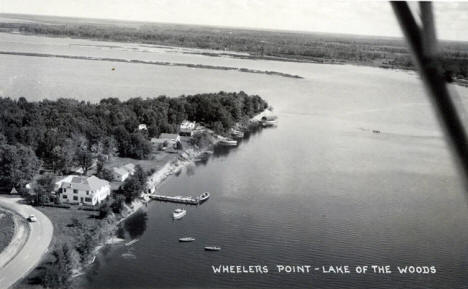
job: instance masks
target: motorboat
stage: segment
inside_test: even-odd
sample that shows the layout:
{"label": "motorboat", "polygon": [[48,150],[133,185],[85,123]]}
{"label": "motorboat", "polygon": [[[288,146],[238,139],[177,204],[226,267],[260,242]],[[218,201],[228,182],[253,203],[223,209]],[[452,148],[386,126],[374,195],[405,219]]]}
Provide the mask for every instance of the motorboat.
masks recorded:
{"label": "motorboat", "polygon": [[199,203],[201,203],[205,201],[210,197],[210,193],[209,192],[206,192],[202,193],[199,197]]}
{"label": "motorboat", "polygon": [[195,241],[195,238],[191,237],[182,237],[184,238],[179,238],[179,242],[191,242]]}
{"label": "motorboat", "polygon": [[278,121],[272,120],[264,120],[261,122],[263,127],[271,127],[276,126],[277,122]]}
{"label": "motorboat", "polygon": [[221,249],[221,247],[215,246],[206,246],[203,248],[207,251],[220,251]]}
{"label": "motorboat", "polygon": [[266,115],[261,118],[261,123],[263,127],[269,127],[276,126],[277,122],[277,116],[273,115]]}
{"label": "motorboat", "polygon": [[186,210],[185,210],[178,208],[173,211],[173,219],[177,220],[183,218],[186,214]]}

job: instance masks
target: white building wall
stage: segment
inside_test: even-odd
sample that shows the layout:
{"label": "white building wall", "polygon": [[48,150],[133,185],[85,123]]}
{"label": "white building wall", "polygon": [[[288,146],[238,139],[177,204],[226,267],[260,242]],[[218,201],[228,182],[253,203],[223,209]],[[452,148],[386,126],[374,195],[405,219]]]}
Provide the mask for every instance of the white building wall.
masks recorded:
{"label": "white building wall", "polygon": [[95,205],[101,202],[107,198],[110,194],[110,186],[104,186],[96,191],[91,191],[77,190],[76,192],[71,188],[62,189],[61,200],[62,202],[67,203],[75,204],[82,203],[89,205]]}

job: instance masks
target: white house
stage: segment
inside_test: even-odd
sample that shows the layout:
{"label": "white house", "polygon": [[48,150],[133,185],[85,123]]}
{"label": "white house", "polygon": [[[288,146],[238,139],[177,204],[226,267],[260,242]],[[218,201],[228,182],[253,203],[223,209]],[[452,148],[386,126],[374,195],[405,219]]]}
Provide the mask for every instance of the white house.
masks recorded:
{"label": "white house", "polygon": [[110,195],[110,185],[108,181],[100,179],[94,176],[88,177],[84,176],[70,175],[56,182],[56,188],[58,189],[58,193],[60,197],[60,201],[66,203],[93,205],[99,204]]}
{"label": "white house", "polygon": [[191,122],[187,120],[184,120],[180,125],[179,130],[179,134],[183,136],[192,136],[193,132],[195,128],[196,124],[195,122]]}
{"label": "white house", "polygon": [[114,179],[122,182],[135,172],[135,165],[131,163],[129,163],[125,165],[120,167],[114,167],[113,169],[113,173]]}
{"label": "white house", "polygon": [[147,125],[145,124],[139,124],[138,129],[139,130],[147,130]]}

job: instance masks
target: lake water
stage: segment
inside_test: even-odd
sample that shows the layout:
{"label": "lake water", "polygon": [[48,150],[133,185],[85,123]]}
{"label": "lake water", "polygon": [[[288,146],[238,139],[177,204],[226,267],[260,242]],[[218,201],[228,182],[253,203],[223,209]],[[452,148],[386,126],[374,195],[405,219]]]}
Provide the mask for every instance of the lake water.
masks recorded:
{"label": "lake water", "polygon": [[[181,175],[170,177],[159,189],[164,194],[198,194],[205,191],[212,191],[212,197],[200,207],[186,207],[188,215],[178,222],[171,221],[171,211],[178,205],[154,202],[127,222],[126,237],[140,240],[131,246],[117,246],[104,250],[86,276],[79,280],[80,287],[91,288],[467,288],[468,232],[468,210],[463,187],[419,80],[414,73],[345,65],[325,65],[237,59],[186,54],[180,49],[69,39],[60,39],[0,33],[0,51],[30,52],[217,65],[276,71],[301,75],[305,79],[297,79],[239,72],[111,62],[0,55],[0,95],[14,97],[24,96],[30,99],[73,97],[94,102],[104,97],[152,97],[164,94],[171,96],[203,92],[243,90],[250,94],[258,94],[274,106],[280,125],[251,135],[237,147],[228,151],[220,150],[205,164],[187,168]],[[332,265],[391,265],[393,274],[357,274],[337,275],[314,272],[310,274],[288,274],[275,272],[276,264],[321,266]],[[211,265],[267,265],[271,271],[267,274],[214,274]],[[397,265],[419,265],[436,266],[437,274],[397,274]],[[467,108],[468,88],[451,87],[463,106]],[[183,245],[177,241],[181,236],[193,236],[198,240]],[[204,245],[222,246],[221,252],[204,252]]]}

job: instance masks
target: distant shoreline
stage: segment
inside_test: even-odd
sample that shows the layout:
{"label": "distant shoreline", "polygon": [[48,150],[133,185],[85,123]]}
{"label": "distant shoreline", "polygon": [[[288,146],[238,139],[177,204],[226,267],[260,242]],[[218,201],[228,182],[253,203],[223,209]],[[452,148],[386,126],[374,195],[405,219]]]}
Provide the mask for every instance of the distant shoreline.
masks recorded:
{"label": "distant shoreline", "polygon": [[241,68],[225,66],[219,66],[200,64],[182,63],[174,62],[152,61],[147,61],[134,59],[126,60],[128,59],[99,57],[83,56],[62,55],[56,54],[37,53],[29,52],[22,52],[0,51],[0,55],[9,55],[22,56],[54,58],[75,59],[81,60],[102,61],[114,62],[142,64],[153,65],[166,66],[183,67],[203,69],[224,70],[243,72],[249,73],[264,74],[297,79],[303,79],[303,77],[298,75],[294,75],[286,73],[276,71],[254,70],[256,69]]}
{"label": "distant shoreline", "polygon": [[[318,64],[330,64],[351,65],[365,67],[370,67],[400,71],[407,71],[418,72],[411,67],[407,67],[396,64],[359,61],[348,59],[331,58],[321,57],[297,57],[274,55],[259,55],[246,52],[241,52],[232,50],[224,51],[208,48],[202,48],[164,44],[156,44],[151,42],[133,41],[123,41],[112,39],[92,38],[38,33],[18,32],[0,28],[0,33],[15,34],[26,36],[32,36],[67,39],[75,39],[104,42],[123,43],[131,43],[171,49],[189,49],[194,51],[181,51],[182,54],[200,55],[210,57],[224,57],[237,59],[258,60]],[[285,73],[277,71],[260,70],[238,67],[199,64],[157,61],[147,61],[135,59],[103,58],[97,57],[45,54],[29,52],[22,52],[0,51],[0,55],[13,55],[43,57],[54,57],[59,58],[117,62],[146,64],[151,65],[170,66],[217,70],[234,71],[270,75],[298,79],[305,79],[300,75]],[[452,84],[468,87],[468,79],[452,76]]]}

